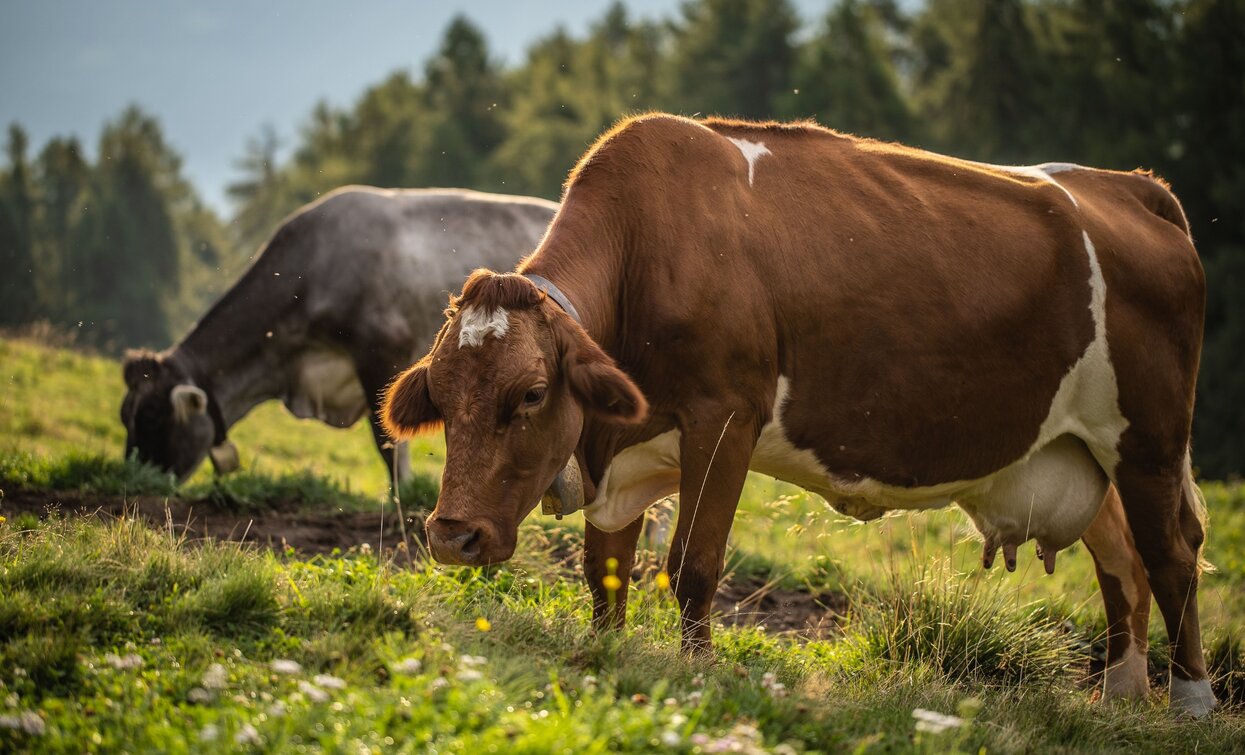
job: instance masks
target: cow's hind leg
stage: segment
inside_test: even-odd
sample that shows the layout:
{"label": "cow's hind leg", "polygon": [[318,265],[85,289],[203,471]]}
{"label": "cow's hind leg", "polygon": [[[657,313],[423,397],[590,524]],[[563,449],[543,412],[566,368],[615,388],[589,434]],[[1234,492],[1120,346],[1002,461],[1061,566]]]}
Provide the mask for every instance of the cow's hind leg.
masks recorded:
{"label": "cow's hind leg", "polygon": [[[642,514],[628,526],[616,532],[604,532],[586,521],[585,526],[584,571],[593,600],[593,625],[596,630],[603,631],[622,629],[625,625],[628,590],[638,539],[645,518]],[[619,581],[615,584],[609,579],[612,575]]]}
{"label": "cow's hind leg", "polygon": [[1197,592],[1200,548],[1204,535],[1200,505],[1194,498],[1187,458],[1173,459],[1170,463],[1144,467],[1132,462],[1126,454],[1117,468],[1116,480],[1137,548],[1145,566],[1153,594],[1165,621],[1171,648],[1171,705],[1174,710],[1198,716],[1205,715],[1216,705],[1202,652],[1197,605]]}
{"label": "cow's hind leg", "polygon": [[1117,490],[1110,486],[1098,514],[1082,538],[1093,557],[1107,616],[1107,655],[1103,681],[1103,698],[1143,698],[1148,690],[1148,667],[1147,663],[1148,633],[1151,593],[1140,555],[1137,551]]}

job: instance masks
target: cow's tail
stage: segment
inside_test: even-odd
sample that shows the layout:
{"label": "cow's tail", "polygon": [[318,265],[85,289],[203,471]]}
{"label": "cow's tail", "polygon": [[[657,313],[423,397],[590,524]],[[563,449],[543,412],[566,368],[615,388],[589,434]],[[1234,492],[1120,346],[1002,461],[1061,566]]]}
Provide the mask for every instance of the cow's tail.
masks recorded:
{"label": "cow's tail", "polygon": [[1186,451],[1181,488],[1182,496],[1181,505],[1189,508],[1201,527],[1203,534],[1202,544],[1198,548],[1197,556],[1199,572],[1210,572],[1215,570],[1214,565],[1205,558],[1204,554],[1206,538],[1209,534],[1207,504],[1205,496],[1197,483],[1193,472],[1191,458],[1191,451]]}
{"label": "cow's tail", "polygon": [[1182,206],[1170,189],[1169,184],[1151,171],[1139,169],[1128,174],[1132,180],[1130,184],[1130,191],[1149,212],[1177,227],[1187,236],[1191,238],[1191,230]]}

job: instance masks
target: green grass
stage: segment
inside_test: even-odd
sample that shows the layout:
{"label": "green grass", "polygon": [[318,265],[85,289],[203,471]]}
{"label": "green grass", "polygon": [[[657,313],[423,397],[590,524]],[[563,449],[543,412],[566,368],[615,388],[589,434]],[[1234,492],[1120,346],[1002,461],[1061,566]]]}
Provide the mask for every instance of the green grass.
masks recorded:
{"label": "green grass", "polygon": [[[586,589],[551,570],[539,528],[528,528],[517,560],[493,571],[420,567],[403,570],[364,553],[302,561],[222,543],[189,548],[169,535],[126,519],[106,524],[51,520],[29,529],[0,524],[0,681],[6,715],[34,714],[42,724],[38,735],[0,727],[0,749],[211,751],[221,744],[246,749],[404,750],[537,752],[686,751],[729,742],[769,749],[895,751],[919,746],[1007,752],[1040,750],[1227,751],[1245,738],[1241,717],[1223,716],[1196,723],[1175,722],[1156,699],[1142,704],[1094,705],[1076,683],[1076,652],[1048,619],[996,592],[969,595],[961,578],[940,579],[935,590],[896,586],[896,592],[867,598],[839,640],[799,643],[752,629],[717,629],[718,663],[710,665],[677,656],[677,613],[669,596],[649,582],[638,584],[627,634],[595,636],[588,630]],[[976,711],[965,726],[936,737],[914,732],[913,708]],[[945,618],[953,621],[941,640],[929,633]],[[273,661],[294,661],[300,669],[287,673]],[[972,642],[960,643],[956,621]]]}
{"label": "green grass", "polygon": [[[1138,705],[1094,705],[1082,683],[1085,646],[1101,637],[1105,622],[1090,558],[1079,544],[1060,554],[1056,575],[1047,578],[1036,559],[1022,558],[1018,573],[981,572],[971,524],[955,509],[900,516],[860,525],[835,514],[814,496],[755,474],[749,478],[732,535],[728,568],[785,584],[843,591],[853,599],[842,637],[806,643],[752,629],[717,629],[717,666],[695,664],[677,656],[677,607],[649,582],[638,585],[626,634],[595,637],[587,628],[588,593],[578,579],[555,570],[547,553],[554,541],[576,540],[582,519],[525,523],[514,563],[489,571],[396,566],[362,552],[303,560],[220,544],[186,544],[127,520],[104,524],[16,517],[0,527],[0,748],[57,751],[267,749],[498,751],[704,751],[718,744],[802,750],[1083,751],[1240,750],[1245,731],[1239,712],[1192,724],[1172,721],[1160,692]],[[170,495],[242,510],[286,506],[376,507],[388,487],[366,426],[341,431],[291,418],[275,403],[259,408],[231,433],[243,453],[244,473],[217,480],[205,469],[180,489],[148,468],[120,460],[124,437],[116,412],[123,391],[117,363],[22,341],[0,340],[0,488],[52,489],[99,496]],[[1206,554],[1219,568],[1202,580],[1201,607],[1209,660],[1223,683],[1245,691],[1245,486],[1206,484],[1212,525]],[[913,708],[969,712],[981,703],[970,724],[937,737],[914,732]],[[435,503],[436,477],[420,476],[402,490],[406,509]],[[435,474],[444,455],[439,437],[417,444],[416,469]],[[345,681],[321,703],[304,686],[318,673]],[[1151,628],[1154,661],[1165,662],[1164,635],[1157,614]],[[279,674],[269,664],[281,658],[299,662],[302,673]],[[5,724],[40,726],[22,712],[39,717],[44,733],[28,736]],[[477,668],[462,660],[464,654],[488,658]],[[480,616],[492,623],[488,633],[475,628]]]}

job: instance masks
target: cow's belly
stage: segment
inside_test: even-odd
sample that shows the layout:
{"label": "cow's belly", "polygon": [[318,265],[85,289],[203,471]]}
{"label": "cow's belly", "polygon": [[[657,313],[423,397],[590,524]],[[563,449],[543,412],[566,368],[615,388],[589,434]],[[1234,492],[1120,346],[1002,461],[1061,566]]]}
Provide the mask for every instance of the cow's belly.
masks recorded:
{"label": "cow's belly", "polygon": [[[1074,435],[1042,436],[1032,451],[1020,460],[983,478],[912,488],[895,487],[872,480],[845,481],[832,476],[811,450],[797,448],[788,440],[781,420],[789,386],[786,377],[780,377],[771,420],[762,428],[749,468],[822,495],[835,510],[862,520],[874,519],[891,510],[918,510],[940,508],[956,502],[965,509],[988,542],[1008,546],[1035,539],[1050,552],[1066,547],[1080,537],[1095,517],[1104,499],[1108,480],[1087,445]],[[672,430],[619,452],[606,470],[593,503],[584,509],[587,520],[604,531],[615,531],[628,525],[654,503],[678,492],[680,477],[679,430]],[[1047,422],[1050,427],[1063,426],[1058,422]]]}
{"label": "cow's belly", "polygon": [[358,379],[353,362],[345,353],[325,348],[311,348],[294,361],[290,392],[285,401],[288,411],[300,418],[314,418],[336,427],[350,427],[367,411],[367,400],[362,386]]}

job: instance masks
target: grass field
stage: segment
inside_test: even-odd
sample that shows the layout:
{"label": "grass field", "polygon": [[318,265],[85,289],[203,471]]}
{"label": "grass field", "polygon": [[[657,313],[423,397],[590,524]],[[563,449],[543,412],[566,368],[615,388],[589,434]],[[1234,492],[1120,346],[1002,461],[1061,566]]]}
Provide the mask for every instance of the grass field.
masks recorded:
{"label": "grass field", "polygon": [[[839,631],[813,641],[742,627],[716,629],[717,664],[692,663],[677,656],[677,607],[648,577],[637,586],[626,634],[595,636],[588,630],[588,593],[578,578],[549,555],[557,544],[575,540],[579,519],[525,524],[515,561],[492,569],[448,569],[359,548],[319,557],[244,548],[232,543],[190,543],[136,521],[12,516],[0,528],[0,750],[85,751],[329,750],[482,752],[729,751],[1245,751],[1245,717],[1238,708],[1198,722],[1175,721],[1166,713],[1163,689],[1143,704],[1096,704],[1086,674],[1086,653],[1101,637],[1104,620],[1091,563],[1083,548],[1068,549],[1051,578],[1029,557],[1014,574],[976,569],[979,549],[962,514],[949,510],[855,525],[788,485],[751,477],[732,537],[731,568],[787,585],[844,592],[852,603]],[[0,489],[86,489],[99,495],[176,493],[167,481],[119,462],[124,435],[116,415],[123,388],[117,363],[23,341],[0,341]],[[383,505],[384,473],[365,427],[342,431],[292,419],[276,405],[261,407],[233,431],[248,476],[219,484],[202,471],[176,494],[205,507],[286,505],[353,509]],[[1219,568],[1202,583],[1203,626],[1220,684],[1242,698],[1240,624],[1245,615],[1245,487],[1207,484],[1212,523],[1207,553]],[[961,722],[940,732],[917,730],[916,708],[958,715]],[[442,455],[438,439],[430,438],[416,448],[417,468],[433,473]],[[1152,659],[1160,675],[1165,659],[1156,615]]]}

